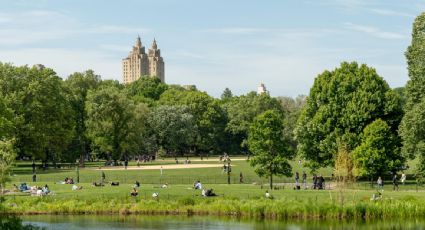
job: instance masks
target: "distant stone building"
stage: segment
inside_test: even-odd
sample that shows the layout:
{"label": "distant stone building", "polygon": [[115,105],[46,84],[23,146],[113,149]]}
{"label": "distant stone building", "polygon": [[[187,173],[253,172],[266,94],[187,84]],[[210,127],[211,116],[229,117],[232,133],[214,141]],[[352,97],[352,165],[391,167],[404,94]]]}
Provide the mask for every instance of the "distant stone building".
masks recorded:
{"label": "distant stone building", "polygon": [[262,94],[264,93],[269,94],[269,93],[266,89],[265,85],[262,83],[258,86],[257,90],[257,94]]}
{"label": "distant stone building", "polygon": [[138,37],[135,44],[127,57],[122,60],[123,70],[123,83],[127,84],[137,80],[142,76],[158,77],[163,83],[165,81],[164,74],[164,63],[163,59],[160,54],[160,49],[158,49],[157,44],[155,38],[151,47],[148,51],[148,53],[145,52],[145,48],[142,44],[140,37]]}

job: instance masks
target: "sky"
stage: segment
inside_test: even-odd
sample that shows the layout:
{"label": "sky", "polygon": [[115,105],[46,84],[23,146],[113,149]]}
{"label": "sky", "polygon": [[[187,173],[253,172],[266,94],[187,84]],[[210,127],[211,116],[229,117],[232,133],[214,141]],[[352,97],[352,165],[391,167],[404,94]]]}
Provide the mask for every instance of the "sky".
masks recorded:
{"label": "sky", "polygon": [[425,1],[411,0],[292,0],[216,0],[212,1],[186,0],[159,0],[153,1],[129,0],[0,0],[0,61],[20,65],[42,64],[53,69],[64,79],[72,73],[92,69],[104,79],[115,79],[122,82],[122,71],[121,60],[127,56],[139,34],[147,50],[155,37],[165,63],[165,81],[169,84],[192,85],[218,98],[227,86],[236,95],[245,94],[256,89],[263,82],[272,96],[294,96],[308,94],[316,76],[326,70],[336,69],[342,61],[356,61],[372,67],[393,87],[404,86],[408,78],[404,53],[411,40],[412,21],[425,9]]}

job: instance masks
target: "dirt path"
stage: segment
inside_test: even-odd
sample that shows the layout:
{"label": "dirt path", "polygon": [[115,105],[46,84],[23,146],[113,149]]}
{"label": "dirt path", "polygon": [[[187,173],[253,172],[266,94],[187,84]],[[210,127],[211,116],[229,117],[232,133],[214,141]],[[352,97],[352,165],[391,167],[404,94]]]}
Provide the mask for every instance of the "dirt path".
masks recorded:
{"label": "dirt path", "polygon": [[[223,167],[223,164],[174,164],[176,165],[172,164],[170,165],[146,165],[138,167],[139,166],[129,166],[128,165],[127,170],[148,170],[161,169],[161,166],[163,170],[167,169],[181,169],[202,168],[219,168]],[[116,166],[114,167],[106,167],[96,168],[93,170],[106,170],[104,171],[111,170],[125,170],[123,166]]]}

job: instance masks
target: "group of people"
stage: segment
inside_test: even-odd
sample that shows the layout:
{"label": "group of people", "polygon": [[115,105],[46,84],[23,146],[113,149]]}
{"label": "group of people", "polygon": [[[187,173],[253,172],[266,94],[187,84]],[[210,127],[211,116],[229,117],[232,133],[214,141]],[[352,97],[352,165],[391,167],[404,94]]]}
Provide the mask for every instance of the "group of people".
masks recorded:
{"label": "group of people", "polygon": [[[311,188],[321,190],[325,188],[325,180],[323,176],[321,175],[317,176],[316,174],[313,174],[313,184]],[[294,189],[296,190],[300,190],[301,188],[300,180],[300,176],[298,172],[296,172],[294,177],[295,183]],[[302,174],[301,180],[302,180],[301,182],[305,190],[306,188],[307,190],[307,175],[304,170],[304,172]]]}
{"label": "group of people", "polygon": [[70,178],[66,177],[62,183],[63,184],[74,184],[74,182],[73,178]]}
{"label": "group of people", "polygon": [[19,187],[14,184],[13,183],[14,190],[21,191],[19,192],[29,193],[32,195],[42,196],[47,195],[51,192],[47,184],[46,185],[42,187],[34,186],[29,186],[25,183],[21,183]]}
{"label": "group of people", "polygon": [[[398,177],[396,173],[393,173],[392,180],[393,189],[394,191],[397,190],[397,191],[399,190],[398,181]],[[378,189],[383,189],[384,183],[383,179],[379,176],[377,180],[377,183]],[[401,183],[404,185],[406,181],[407,177],[405,173],[403,172],[400,178]]]}

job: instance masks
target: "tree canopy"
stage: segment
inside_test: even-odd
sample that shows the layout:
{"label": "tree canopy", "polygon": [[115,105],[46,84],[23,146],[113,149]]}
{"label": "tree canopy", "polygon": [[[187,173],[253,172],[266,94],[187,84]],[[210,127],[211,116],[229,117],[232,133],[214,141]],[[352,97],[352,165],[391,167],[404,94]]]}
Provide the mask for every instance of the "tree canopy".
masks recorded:
{"label": "tree canopy", "polygon": [[306,104],[299,118],[295,132],[296,139],[298,142],[298,152],[309,161],[309,167],[314,168],[327,166],[333,164],[339,145],[347,145],[348,150],[351,151],[357,147],[361,142],[360,134],[367,125],[379,118],[386,122],[390,128],[391,132],[395,133],[399,124],[402,114],[400,99],[389,87],[385,80],[376,73],[375,69],[369,67],[363,64],[359,66],[356,62],[349,63],[343,62],[340,67],[332,71],[325,71],[316,78],[308,96]]}
{"label": "tree canopy", "polygon": [[250,150],[253,154],[253,156],[250,160],[251,165],[255,167],[255,172],[262,177],[268,177],[270,181],[270,188],[273,188],[273,175],[288,176],[292,176],[292,168],[288,161],[290,159],[294,156],[294,152],[291,151],[290,144],[285,138],[283,132],[284,128],[283,123],[283,118],[280,112],[273,110],[268,110],[255,117],[249,131],[248,144]]}

